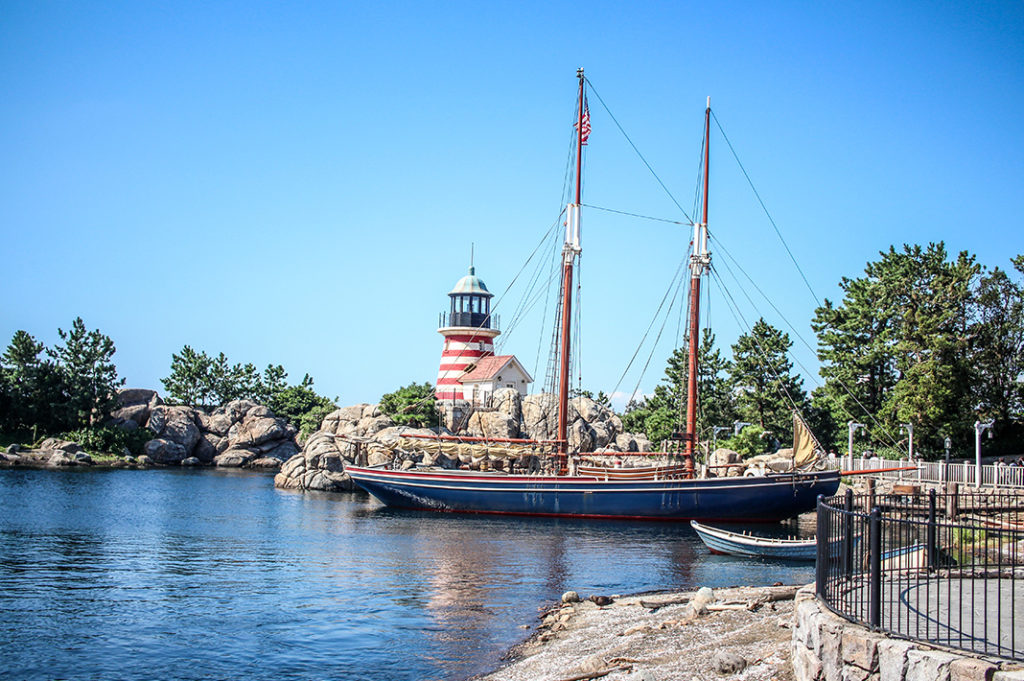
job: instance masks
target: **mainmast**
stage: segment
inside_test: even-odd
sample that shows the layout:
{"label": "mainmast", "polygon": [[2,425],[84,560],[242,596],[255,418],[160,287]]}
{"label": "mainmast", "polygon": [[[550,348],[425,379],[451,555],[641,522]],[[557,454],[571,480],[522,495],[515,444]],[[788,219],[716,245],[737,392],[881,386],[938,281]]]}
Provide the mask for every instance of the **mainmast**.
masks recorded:
{"label": "mainmast", "polygon": [[691,277],[690,294],[690,310],[688,336],[689,343],[686,428],[686,449],[684,465],[691,476],[694,465],[694,456],[697,444],[696,415],[697,408],[698,360],[700,328],[699,321],[700,288],[701,278],[710,266],[710,256],[707,250],[707,240],[709,177],[710,99],[708,96],[705,120],[703,204],[701,222],[694,224],[693,241],[693,250],[690,260]]}
{"label": "mainmast", "polygon": [[577,257],[581,252],[580,240],[582,148],[585,142],[584,118],[585,110],[584,87],[585,83],[584,70],[580,67],[577,72],[579,83],[578,103],[576,171],[575,200],[567,206],[567,214],[565,240],[562,253],[563,263],[561,286],[562,294],[558,418],[558,475],[564,475],[568,473],[567,458],[568,443],[567,436],[570,348],[571,309],[573,268]]}

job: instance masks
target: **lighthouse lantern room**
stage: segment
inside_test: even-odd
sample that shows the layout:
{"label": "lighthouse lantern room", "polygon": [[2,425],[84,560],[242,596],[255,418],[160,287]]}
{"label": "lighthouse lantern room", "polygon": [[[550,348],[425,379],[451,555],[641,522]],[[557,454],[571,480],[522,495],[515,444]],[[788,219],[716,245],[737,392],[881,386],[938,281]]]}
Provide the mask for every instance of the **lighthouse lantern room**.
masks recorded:
{"label": "lighthouse lantern room", "polygon": [[475,273],[475,268],[471,266],[468,274],[460,279],[449,294],[451,310],[440,314],[438,331],[444,336],[444,341],[435,395],[440,407],[446,411],[463,406],[457,403],[466,401],[460,378],[475,367],[481,359],[494,355],[494,338],[500,334],[497,317],[490,314],[492,293],[488,291],[484,283]]}

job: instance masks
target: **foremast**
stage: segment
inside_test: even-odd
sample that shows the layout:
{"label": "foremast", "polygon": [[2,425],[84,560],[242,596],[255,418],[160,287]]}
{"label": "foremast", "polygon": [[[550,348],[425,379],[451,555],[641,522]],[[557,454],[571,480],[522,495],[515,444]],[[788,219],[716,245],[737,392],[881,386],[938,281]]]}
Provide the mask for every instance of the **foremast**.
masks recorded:
{"label": "foremast", "polygon": [[710,268],[710,255],[707,249],[708,232],[709,160],[710,116],[710,97],[708,97],[705,119],[703,202],[701,220],[694,225],[690,270],[691,276],[688,333],[688,371],[686,417],[686,441],[684,466],[692,477],[694,466],[694,457],[697,446],[697,428],[696,424],[698,375],[698,358],[700,337],[700,292],[701,278]]}
{"label": "foremast", "polygon": [[559,383],[557,439],[558,443],[558,475],[568,474],[568,442],[567,435],[570,352],[571,307],[572,293],[573,271],[580,253],[582,148],[586,141],[585,120],[585,80],[583,68],[578,68],[577,75],[579,83],[578,100],[578,116],[576,126],[576,151],[575,198],[567,207],[565,239],[562,252],[561,305],[561,318]]}

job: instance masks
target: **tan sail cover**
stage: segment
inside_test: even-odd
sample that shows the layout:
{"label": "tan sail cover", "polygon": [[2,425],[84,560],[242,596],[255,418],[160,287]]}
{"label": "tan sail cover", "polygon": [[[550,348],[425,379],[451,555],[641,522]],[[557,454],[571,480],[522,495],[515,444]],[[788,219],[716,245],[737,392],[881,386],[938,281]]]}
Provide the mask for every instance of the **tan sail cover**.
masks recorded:
{"label": "tan sail cover", "polygon": [[816,449],[821,449],[820,445],[809,428],[797,412],[794,411],[793,416],[794,431],[793,444],[794,468],[800,468],[813,462],[817,459]]}
{"label": "tan sail cover", "polygon": [[478,457],[485,456],[508,458],[517,458],[527,455],[541,455],[549,453],[553,450],[552,446],[539,445],[533,446],[516,443],[499,443],[477,444],[404,437],[400,436],[405,447],[426,452],[441,453],[449,457],[466,456]]}

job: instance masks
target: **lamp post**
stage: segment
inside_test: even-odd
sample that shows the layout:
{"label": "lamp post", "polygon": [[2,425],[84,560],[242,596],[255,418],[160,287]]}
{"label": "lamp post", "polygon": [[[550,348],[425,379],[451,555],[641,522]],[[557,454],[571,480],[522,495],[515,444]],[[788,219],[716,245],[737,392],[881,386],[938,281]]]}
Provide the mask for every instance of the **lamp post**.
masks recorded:
{"label": "lamp post", "polygon": [[991,440],[993,436],[992,430],[994,426],[994,419],[984,423],[977,421],[974,423],[975,432],[976,466],[975,465],[976,481],[975,487],[980,489],[982,476],[981,449],[981,434],[988,430],[988,436]]}
{"label": "lamp post", "polygon": [[848,470],[852,470],[853,466],[853,440],[854,434],[858,429],[865,428],[865,424],[853,422],[851,419],[848,423]]}
{"label": "lamp post", "polygon": [[754,425],[750,422],[734,421],[733,426],[734,435],[738,435],[744,427]]}
{"label": "lamp post", "polygon": [[948,484],[949,479],[950,452],[952,443],[950,437],[946,436],[944,440],[945,459],[944,482]]}
{"label": "lamp post", "polygon": [[730,430],[730,426],[713,426],[713,443],[712,454],[717,448],[717,436],[720,432],[724,432]]}
{"label": "lamp post", "polygon": [[905,430],[908,434],[908,461],[913,464],[914,452],[913,441],[914,431],[913,424],[911,423],[901,424],[901,430]]}

